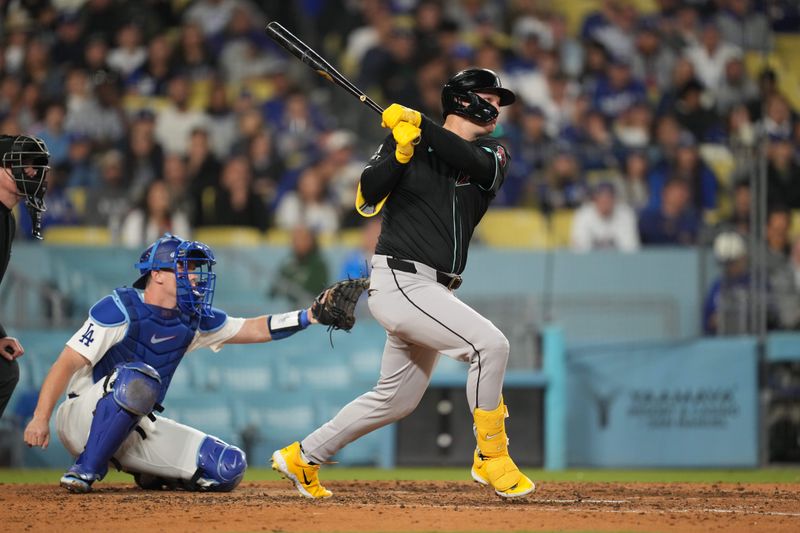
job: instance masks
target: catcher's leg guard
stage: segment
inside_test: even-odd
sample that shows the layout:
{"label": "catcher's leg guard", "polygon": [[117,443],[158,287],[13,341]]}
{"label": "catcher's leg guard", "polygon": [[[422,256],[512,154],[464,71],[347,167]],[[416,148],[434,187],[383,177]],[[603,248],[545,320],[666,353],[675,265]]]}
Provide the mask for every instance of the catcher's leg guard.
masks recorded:
{"label": "catcher's leg guard", "polygon": [[318,476],[320,465],[311,465],[302,459],[300,443],[296,441],[290,445],[274,452],[271,459],[272,469],[278,472],[284,477],[292,481],[300,493],[307,498],[329,498],[333,493],[320,484]]}
{"label": "catcher's leg guard", "polygon": [[152,411],[160,391],[160,377],[157,371],[145,363],[136,362],[126,364],[117,369],[109,381],[110,390],[97,402],[87,442],[83,451],[78,457],[75,463],[61,479],[60,484],[72,492],[89,492],[94,481],[102,479],[107,474],[109,461],[142,417]]}
{"label": "catcher's leg guard", "polygon": [[505,429],[505,418],[509,415],[501,397],[499,406],[494,411],[487,411],[477,408],[474,412],[475,432],[478,445],[474,457],[472,476],[475,481],[485,485],[491,485],[499,496],[509,498],[524,496],[535,490],[534,483],[520,471],[508,454],[508,440]]}
{"label": "catcher's leg guard", "polygon": [[197,460],[198,469],[189,484],[189,490],[196,490],[222,492],[228,492],[233,490],[240,482],[244,475],[247,465],[246,458],[244,452],[236,446],[230,445],[212,436],[207,436],[199,448]]}

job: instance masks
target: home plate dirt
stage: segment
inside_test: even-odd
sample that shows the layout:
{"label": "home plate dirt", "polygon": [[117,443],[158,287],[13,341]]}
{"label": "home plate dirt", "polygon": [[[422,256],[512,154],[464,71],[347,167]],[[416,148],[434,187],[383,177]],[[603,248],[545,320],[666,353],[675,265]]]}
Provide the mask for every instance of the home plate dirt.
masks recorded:
{"label": "home plate dirt", "polygon": [[800,485],[762,484],[542,483],[534,495],[515,501],[500,500],[492,491],[472,483],[400,481],[382,482],[326,482],[335,495],[325,501],[309,501],[300,497],[287,481],[243,483],[234,493],[145,492],[127,484],[96,484],[96,491],[87,495],[71,495],[56,485],[0,484],[0,531],[5,532],[183,532],[213,531],[224,532],[268,531],[273,532],[389,532],[412,531],[482,532],[527,531],[654,531],[800,532]]}

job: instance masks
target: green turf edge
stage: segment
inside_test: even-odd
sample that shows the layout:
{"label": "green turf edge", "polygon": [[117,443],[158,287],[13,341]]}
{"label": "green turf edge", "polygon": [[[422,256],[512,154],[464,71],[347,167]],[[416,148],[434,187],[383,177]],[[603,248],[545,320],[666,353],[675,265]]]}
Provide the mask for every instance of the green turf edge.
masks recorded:
{"label": "green turf edge", "polygon": [[[667,483],[674,482],[697,483],[800,483],[800,467],[775,467],[762,469],[704,470],[604,470],[598,469],[555,471],[522,468],[524,472],[536,482],[652,482]],[[356,468],[329,466],[321,470],[321,479],[326,480],[420,480],[443,481],[471,481],[468,467],[460,468],[399,468],[391,470],[372,468]],[[63,471],[44,469],[0,469],[0,483],[57,483]],[[278,480],[279,476],[270,469],[250,467],[244,481],[263,481]],[[132,481],[129,475],[111,471],[105,481],[116,482]]]}

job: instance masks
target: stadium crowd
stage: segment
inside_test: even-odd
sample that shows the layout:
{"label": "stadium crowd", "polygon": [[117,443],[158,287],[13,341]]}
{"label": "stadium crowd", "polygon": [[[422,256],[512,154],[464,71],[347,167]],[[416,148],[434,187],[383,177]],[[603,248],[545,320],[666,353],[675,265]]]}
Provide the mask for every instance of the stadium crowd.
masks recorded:
{"label": "stadium crowd", "polygon": [[[453,72],[470,65],[492,68],[519,97],[498,130],[514,161],[494,206],[531,208],[545,214],[574,209],[570,238],[574,250],[696,244],[709,225],[747,233],[749,222],[749,177],[756,171],[759,140],[766,139],[769,209],[790,217],[780,247],[789,261],[791,212],[800,209],[800,122],[779,83],[782,73],[769,66],[778,33],[800,29],[800,7],[790,0],[606,0],[591,2],[557,2],[549,0],[319,0],[284,2],[245,0],[14,0],[4,3],[0,40],[0,132],[33,134],[47,141],[52,165],[44,226],[81,225],[108,227],[114,242],[137,248],[167,230],[189,236],[195,228],[232,225],[291,230],[301,224],[324,234],[360,224],[352,205],[355,184],[372,148],[383,135],[375,116],[342,90],[328,85],[272,42],[262,30],[267,20],[279,20],[313,46],[380,103],[398,102],[439,119],[441,86]],[[570,24],[569,5],[595,5],[577,24]],[[21,216],[20,239],[30,235]]]}

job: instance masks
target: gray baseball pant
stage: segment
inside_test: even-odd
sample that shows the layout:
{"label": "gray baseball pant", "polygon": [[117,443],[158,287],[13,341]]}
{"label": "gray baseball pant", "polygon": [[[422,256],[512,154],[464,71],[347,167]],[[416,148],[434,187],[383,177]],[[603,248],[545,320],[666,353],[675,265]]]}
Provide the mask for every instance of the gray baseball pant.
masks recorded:
{"label": "gray baseball pant", "polygon": [[368,303],[372,315],[388,332],[383,354],[379,380],[374,388],[343,407],[335,417],[305,438],[301,443],[306,457],[316,463],[323,463],[347,444],[372,431],[405,417],[415,409],[427,388],[440,353],[469,364],[466,391],[471,413],[477,408],[489,411],[496,409],[499,404],[509,351],[509,341],[495,325],[457,298],[454,293],[436,281],[436,271],[423,263],[412,262],[417,272],[411,273],[389,268],[386,256],[376,254],[373,258]]}

